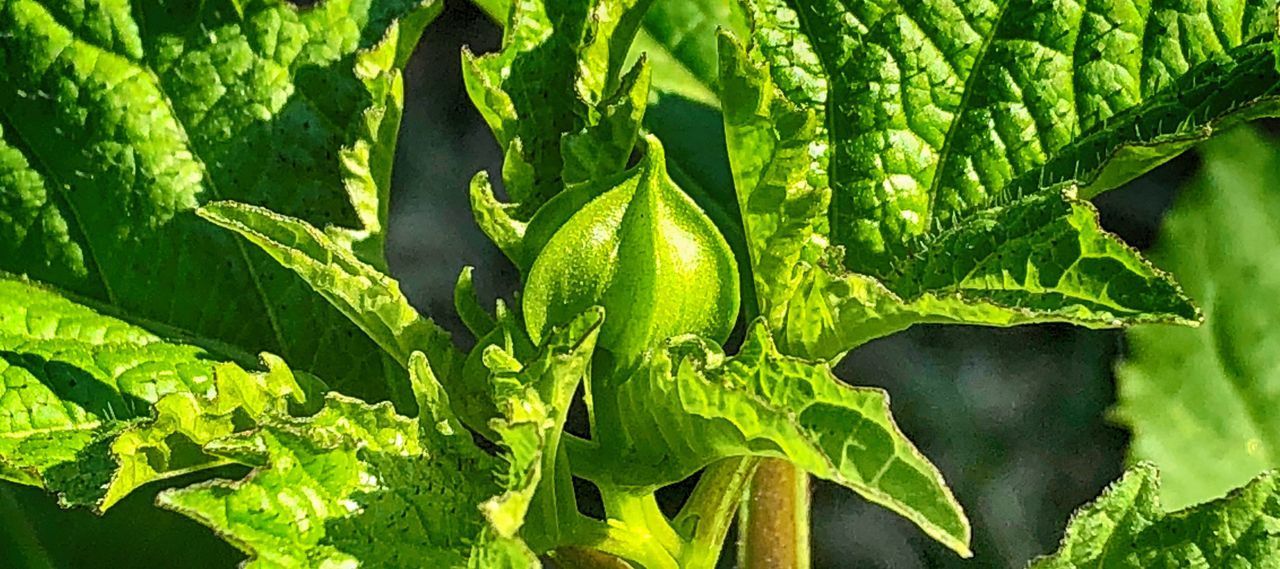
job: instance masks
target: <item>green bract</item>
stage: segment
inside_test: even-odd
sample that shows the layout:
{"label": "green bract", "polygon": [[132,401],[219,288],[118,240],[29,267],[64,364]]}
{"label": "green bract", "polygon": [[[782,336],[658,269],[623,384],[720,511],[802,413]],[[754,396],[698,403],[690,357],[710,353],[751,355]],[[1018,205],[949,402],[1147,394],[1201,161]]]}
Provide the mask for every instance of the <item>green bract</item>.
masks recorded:
{"label": "green bract", "polygon": [[703,211],[670,180],[665,168],[663,152],[655,137],[648,137],[645,158],[617,184],[602,190],[597,184],[573,188],[548,204],[545,216],[557,217],[567,208],[575,212],[555,232],[538,254],[529,275],[522,308],[531,338],[539,344],[550,326],[561,325],[593,305],[604,306],[607,316],[599,343],[623,363],[636,361],[644,352],[664,339],[681,334],[694,334],[723,342],[733,326],[739,306],[737,265],[727,244]]}

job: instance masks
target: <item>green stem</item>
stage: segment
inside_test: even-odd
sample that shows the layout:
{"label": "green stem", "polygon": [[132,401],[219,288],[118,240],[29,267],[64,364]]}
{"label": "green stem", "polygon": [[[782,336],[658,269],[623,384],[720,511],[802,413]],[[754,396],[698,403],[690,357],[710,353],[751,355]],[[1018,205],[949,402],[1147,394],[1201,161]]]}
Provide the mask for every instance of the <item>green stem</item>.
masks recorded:
{"label": "green stem", "polygon": [[809,476],[787,461],[779,459],[763,459],[757,469],[742,505],[738,560],[740,569],[808,569],[810,564]]}
{"label": "green stem", "polygon": [[646,532],[651,540],[660,546],[674,558],[679,556],[685,547],[685,543],[659,508],[654,494],[633,494],[624,490],[601,488],[606,513],[611,521],[618,521],[634,530]]}
{"label": "green stem", "polygon": [[727,533],[744,491],[759,463],[759,459],[752,457],[738,457],[719,461],[706,469],[690,497],[674,521],[675,528],[688,539],[690,544],[681,559],[681,566],[690,569],[713,569],[719,559]]}
{"label": "green stem", "polygon": [[[639,525],[616,519],[611,515],[609,521],[604,523],[581,515],[570,532],[564,535],[564,542],[552,554],[553,558],[569,567],[585,569],[600,569],[626,567],[608,556],[619,558],[647,569],[681,569],[681,565],[667,548],[660,544],[647,525]],[[592,552],[601,552],[609,555],[599,555]]]}

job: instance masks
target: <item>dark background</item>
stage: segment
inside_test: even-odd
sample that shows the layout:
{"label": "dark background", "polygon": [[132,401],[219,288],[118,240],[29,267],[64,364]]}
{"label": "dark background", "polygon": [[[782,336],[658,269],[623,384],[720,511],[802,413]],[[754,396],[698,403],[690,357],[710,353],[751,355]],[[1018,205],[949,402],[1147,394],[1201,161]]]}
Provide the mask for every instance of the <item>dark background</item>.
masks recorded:
{"label": "dark background", "polygon": [[[1121,473],[1128,434],[1105,421],[1114,397],[1112,366],[1122,350],[1122,335],[1054,325],[1006,329],[924,326],[860,347],[838,368],[838,375],[853,384],[883,387],[891,394],[893,411],[901,427],[939,467],[969,514],[975,530],[974,559],[962,560],[932,541],[908,522],[840,487],[822,482],[815,484],[813,514],[814,566],[818,568],[1023,567],[1030,558],[1053,550],[1071,510],[1094,497]],[[511,295],[518,283],[515,270],[472,222],[466,188],[476,170],[500,171],[501,156],[496,143],[464,94],[459,69],[459,49],[466,44],[480,54],[497,48],[501,32],[470,5],[455,0],[428,30],[406,74],[406,108],[395,172],[388,253],[392,272],[416,306],[461,337],[466,335],[451,306],[452,285],[463,266],[474,265],[476,285],[485,302]],[[0,487],[0,562],[19,539],[37,538],[57,568],[233,567],[243,556],[191,520],[152,508],[156,485],[137,493],[100,519],[84,511],[60,512],[44,492],[7,483]],[[1142,249],[1149,246],[1178,185],[1197,170],[1197,158],[1191,152],[1125,188],[1097,199],[1105,227]],[[196,477],[164,485],[184,485]]]}

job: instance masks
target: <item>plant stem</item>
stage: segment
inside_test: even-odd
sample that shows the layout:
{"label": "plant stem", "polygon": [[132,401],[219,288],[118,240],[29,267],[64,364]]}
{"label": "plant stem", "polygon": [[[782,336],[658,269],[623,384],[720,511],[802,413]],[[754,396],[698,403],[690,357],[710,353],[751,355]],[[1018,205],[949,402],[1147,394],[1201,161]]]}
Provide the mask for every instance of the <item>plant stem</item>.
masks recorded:
{"label": "plant stem", "polygon": [[632,494],[624,491],[602,488],[602,495],[607,515],[611,521],[615,520],[631,528],[645,531],[653,542],[659,545],[675,559],[684,548],[685,542],[676,532],[669,521],[659,508],[654,494]]}
{"label": "plant stem", "polygon": [[688,569],[713,569],[719,559],[727,533],[747,485],[756,470],[759,459],[752,457],[739,457],[719,461],[706,469],[690,497],[674,521],[675,528],[690,542],[681,558],[681,566]]}
{"label": "plant stem", "polygon": [[555,550],[551,557],[555,562],[554,566],[560,569],[633,569],[632,565],[623,559],[604,552],[582,547],[564,547]]}
{"label": "plant stem", "polygon": [[738,559],[740,569],[808,569],[810,564],[809,553],[809,481],[807,475],[785,460],[771,458],[762,460],[755,473],[742,505]]}
{"label": "plant stem", "polygon": [[682,569],[671,553],[650,530],[648,526],[616,519],[611,513],[610,518],[606,523],[580,515],[570,531],[564,535],[564,543],[552,553],[552,557],[565,566],[580,569],[610,569],[629,566],[624,562],[630,562],[648,569]]}

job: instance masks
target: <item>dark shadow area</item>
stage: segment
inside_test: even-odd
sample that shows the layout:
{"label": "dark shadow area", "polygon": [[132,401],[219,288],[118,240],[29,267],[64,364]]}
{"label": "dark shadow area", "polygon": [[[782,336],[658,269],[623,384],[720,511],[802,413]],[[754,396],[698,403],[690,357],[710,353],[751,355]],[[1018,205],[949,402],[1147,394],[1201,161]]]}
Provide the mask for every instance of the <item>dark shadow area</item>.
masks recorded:
{"label": "dark shadow area", "polygon": [[[62,510],[45,490],[0,481],[0,510],[16,506],[25,516],[25,528],[6,525],[3,532],[17,533],[26,530],[39,537],[41,546],[55,567],[70,569],[111,569],[177,567],[188,569],[230,569],[244,559],[244,555],[203,526],[184,516],[156,508],[155,497],[163,489],[182,487],[215,477],[234,479],[243,477],[248,471],[242,467],[225,467],[148,485],[131,494],[101,517],[83,508]],[[10,520],[0,512],[0,519]]]}
{"label": "dark shadow area", "polygon": [[[134,396],[120,393],[113,387],[102,382],[87,371],[68,362],[48,359],[37,354],[0,350],[0,361],[25,370],[54,394],[58,400],[71,402],[79,406],[92,415],[102,417],[116,417],[124,419],[146,415],[150,410],[150,403]],[[7,385],[5,394],[23,390],[24,386]]]}

